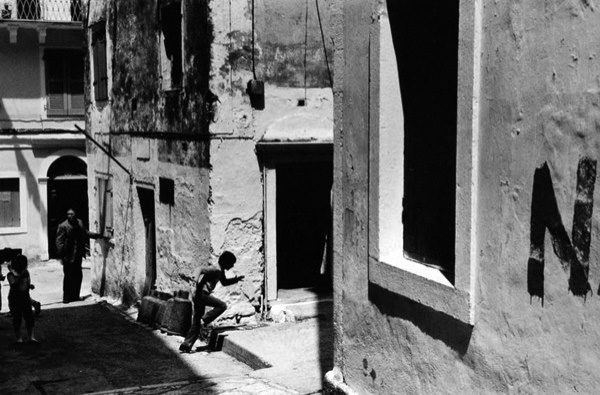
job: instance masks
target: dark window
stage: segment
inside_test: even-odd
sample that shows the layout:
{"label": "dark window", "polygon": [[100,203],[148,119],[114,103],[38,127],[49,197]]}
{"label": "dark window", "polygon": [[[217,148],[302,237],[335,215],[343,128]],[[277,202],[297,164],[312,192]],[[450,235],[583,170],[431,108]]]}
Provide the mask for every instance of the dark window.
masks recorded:
{"label": "dark window", "polygon": [[0,180],[0,227],[20,227],[20,201],[19,178],[5,178]]}
{"label": "dark window", "polygon": [[47,114],[50,116],[77,116],[84,115],[84,84],[83,73],[84,67],[82,51],[76,50],[50,49],[45,51],[45,66],[47,98]]}
{"label": "dark window", "polygon": [[159,199],[161,203],[170,205],[174,205],[174,180],[160,177],[159,180]]}
{"label": "dark window", "polygon": [[106,37],[105,22],[100,22],[92,28],[92,50],[94,73],[93,83],[96,101],[106,101],[108,98],[108,86],[107,67],[106,44]]}
{"label": "dark window", "polygon": [[163,59],[161,59],[161,66],[164,89],[175,89],[181,87],[182,73],[182,24],[181,3],[178,1],[173,1],[161,6],[160,21],[163,48],[161,48],[161,52]]}
{"label": "dark window", "polygon": [[403,233],[405,254],[425,264],[440,268],[450,281],[454,282],[456,152],[457,134],[457,85],[459,0],[435,0],[431,2],[409,1],[387,1],[394,46],[396,52],[404,117],[404,164]]}

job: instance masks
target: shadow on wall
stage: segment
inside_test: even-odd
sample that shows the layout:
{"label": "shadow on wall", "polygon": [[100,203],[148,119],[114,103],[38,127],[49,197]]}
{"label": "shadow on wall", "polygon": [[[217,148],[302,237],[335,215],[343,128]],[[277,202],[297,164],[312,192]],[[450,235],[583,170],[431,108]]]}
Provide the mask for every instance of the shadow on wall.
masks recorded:
{"label": "shadow on wall", "polygon": [[23,154],[22,150],[15,146],[14,152],[17,165],[19,171],[25,174],[28,196],[29,194],[29,200],[33,203],[40,218],[43,218],[47,216],[46,208],[42,206],[42,198],[40,194],[38,179],[38,175],[33,172],[29,163]]}
{"label": "shadow on wall", "polygon": [[407,298],[389,291],[374,284],[369,284],[369,299],[380,311],[383,314],[412,322],[416,326],[427,335],[444,343],[462,356],[467,352],[470,343],[473,327],[446,314],[439,312]]}

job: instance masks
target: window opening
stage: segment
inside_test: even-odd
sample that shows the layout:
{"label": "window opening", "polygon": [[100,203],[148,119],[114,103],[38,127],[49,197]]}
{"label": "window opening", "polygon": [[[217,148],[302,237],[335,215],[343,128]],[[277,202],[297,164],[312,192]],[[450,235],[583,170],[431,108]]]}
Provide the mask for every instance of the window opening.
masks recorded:
{"label": "window opening", "polygon": [[45,63],[47,98],[47,112],[48,116],[77,116],[84,115],[84,84],[83,73],[84,67],[82,51],[76,50],[50,49],[45,51]]}
{"label": "window opening", "polygon": [[106,101],[108,98],[108,84],[107,67],[106,44],[106,37],[105,22],[100,22],[92,28],[92,49],[94,73],[94,79],[93,83],[96,101]]}
{"label": "window opening", "polygon": [[170,205],[174,205],[174,180],[166,178],[160,177],[159,180],[159,199],[161,203]]}
{"label": "window opening", "polygon": [[404,188],[402,219],[404,252],[406,256],[426,265],[439,268],[449,281],[454,282],[455,238],[455,205],[457,122],[457,96],[459,1],[436,0],[428,3],[408,1],[404,2],[387,1],[387,3],[399,77],[404,119]]}
{"label": "window opening", "polygon": [[181,2],[175,1],[161,7],[160,12],[161,44],[161,69],[163,90],[177,89],[181,87],[182,75],[182,25]]}
{"label": "window opening", "polygon": [[19,178],[4,178],[0,180],[0,227],[20,227],[21,218],[20,215],[20,199]]}

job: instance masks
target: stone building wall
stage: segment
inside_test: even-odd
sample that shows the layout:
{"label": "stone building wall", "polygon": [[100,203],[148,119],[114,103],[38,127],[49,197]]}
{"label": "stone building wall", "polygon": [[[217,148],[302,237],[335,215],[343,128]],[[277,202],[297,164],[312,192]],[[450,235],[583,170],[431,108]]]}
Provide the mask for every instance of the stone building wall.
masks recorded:
{"label": "stone building wall", "polygon": [[[467,178],[467,183],[457,182],[457,208],[468,207],[457,223],[467,222],[464,232],[457,226],[457,255],[467,245],[466,259],[455,261],[469,273],[464,283],[449,286],[390,269],[390,273],[403,273],[384,283],[373,280],[373,269],[383,266],[367,241],[375,237],[371,225],[374,209],[366,185],[374,185],[369,172],[369,142],[373,143],[368,117],[385,116],[363,99],[364,91],[375,92],[368,77],[380,72],[380,64],[360,61],[361,56],[369,56],[369,35],[387,20],[377,2],[345,1],[343,60],[336,63],[336,73],[344,73],[342,82],[336,79],[338,89],[343,87],[342,110],[336,112],[336,153],[336,174],[343,176],[335,188],[334,201],[338,208],[335,253],[335,282],[336,362],[348,386],[361,393],[593,393],[598,389],[600,305],[596,296],[600,279],[597,189],[599,70],[597,34],[600,24],[595,2],[529,3],[487,0],[461,3],[459,67],[474,68],[472,77],[459,81],[459,108],[459,137],[458,180]],[[439,295],[456,294],[467,292],[464,315]],[[412,289],[418,278],[424,286]],[[461,154],[469,160],[461,167]]]}
{"label": "stone building wall", "polygon": [[[226,2],[183,1],[182,5],[183,23],[183,86],[179,94],[162,92],[160,76],[160,46],[156,24],[158,1],[91,3],[90,21],[105,19],[108,35],[111,101],[105,105],[91,104],[88,108],[88,122],[97,139],[110,146],[114,155],[136,178],[132,188],[128,174],[89,142],[91,177],[101,173],[111,174],[113,179],[114,235],[112,242],[97,248],[95,262],[95,289],[122,298],[124,289],[130,289],[131,299],[139,298],[145,275],[144,227],[136,187],[154,187],[156,204],[157,288],[167,291],[192,288],[194,275],[199,266],[215,261],[223,250],[230,250],[239,258],[233,272],[247,276],[245,281],[230,287],[218,287],[215,292],[233,305],[223,318],[238,314],[251,317],[260,303],[264,282],[263,215],[263,185],[261,165],[255,147],[271,124],[299,112],[310,112],[313,107],[332,107],[329,81],[320,32],[314,25],[317,21],[314,5],[309,8],[309,31],[305,38],[305,5],[294,2],[255,1],[254,55],[256,78],[265,82],[265,110],[252,109],[246,90],[247,82],[254,77],[252,61],[252,2],[245,0]],[[174,179],[176,203],[172,206],[159,203],[159,177]],[[299,109],[296,101],[306,96],[316,99]],[[304,48],[307,41],[306,92],[304,86]],[[97,208],[91,207],[91,218],[99,219]],[[93,185],[90,189],[90,202],[97,198]],[[326,30],[327,8],[321,11]]]}

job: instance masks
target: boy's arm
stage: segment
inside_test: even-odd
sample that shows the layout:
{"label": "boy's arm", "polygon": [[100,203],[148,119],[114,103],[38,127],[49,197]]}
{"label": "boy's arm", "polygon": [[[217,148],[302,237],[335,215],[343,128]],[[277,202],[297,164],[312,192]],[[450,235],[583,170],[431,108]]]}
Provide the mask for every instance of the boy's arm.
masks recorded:
{"label": "boy's arm", "polygon": [[7,278],[10,285],[13,285],[18,279],[18,275],[14,275],[16,274],[12,271],[11,271],[7,274]]}
{"label": "boy's arm", "polygon": [[237,276],[230,278],[228,278],[226,277],[224,272],[220,272],[222,273],[220,279],[221,284],[224,286],[226,286],[234,284],[244,279],[244,276]]}

